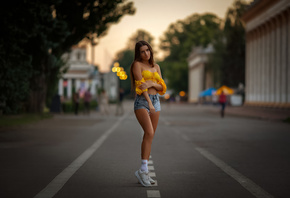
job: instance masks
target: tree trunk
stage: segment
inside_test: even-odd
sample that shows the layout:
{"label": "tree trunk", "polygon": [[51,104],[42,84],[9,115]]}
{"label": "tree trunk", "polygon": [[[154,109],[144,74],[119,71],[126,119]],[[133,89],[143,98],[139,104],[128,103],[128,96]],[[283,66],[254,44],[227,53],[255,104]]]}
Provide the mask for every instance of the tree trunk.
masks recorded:
{"label": "tree trunk", "polygon": [[30,91],[29,106],[29,112],[34,113],[42,113],[45,106],[45,102],[47,90],[47,86],[45,78],[45,74],[42,74],[42,75],[35,78],[34,81],[36,84],[36,88]]}

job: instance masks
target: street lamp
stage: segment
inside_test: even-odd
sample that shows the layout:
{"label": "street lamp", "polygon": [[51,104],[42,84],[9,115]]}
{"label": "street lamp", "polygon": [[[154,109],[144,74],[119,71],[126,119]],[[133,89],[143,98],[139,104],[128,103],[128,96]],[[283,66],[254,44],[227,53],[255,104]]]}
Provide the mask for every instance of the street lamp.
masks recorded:
{"label": "street lamp", "polygon": [[119,66],[121,65],[117,62],[116,61],[113,65],[115,66],[112,68],[112,72],[116,73],[116,74],[119,78],[121,80],[126,80],[128,77],[126,73],[126,71],[124,71],[124,68]]}

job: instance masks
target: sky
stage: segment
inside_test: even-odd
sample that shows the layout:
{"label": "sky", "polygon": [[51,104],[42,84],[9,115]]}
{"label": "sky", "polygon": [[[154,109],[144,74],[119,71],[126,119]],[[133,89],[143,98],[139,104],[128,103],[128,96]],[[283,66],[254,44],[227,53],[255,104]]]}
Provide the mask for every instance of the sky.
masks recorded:
{"label": "sky", "polygon": [[[219,18],[225,18],[227,10],[233,4],[235,0],[129,0],[134,2],[134,6],[136,9],[135,15],[126,15],[122,17],[118,24],[113,24],[109,29],[107,35],[101,38],[98,44],[95,48],[94,64],[98,65],[101,72],[106,72],[110,71],[110,66],[116,55],[119,51],[124,50],[130,37],[140,29],[142,29],[150,33],[154,38],[154,45],[158,47],[160,38],[171,24],[179,20],[182,20],[195,13],[199,14],[210,13],[216,14]],[[90,63],[92,59],[92,53],[91,46],[87,46],[87,58]],[[247,2],[251,2],[251,0],[247,0]]]}

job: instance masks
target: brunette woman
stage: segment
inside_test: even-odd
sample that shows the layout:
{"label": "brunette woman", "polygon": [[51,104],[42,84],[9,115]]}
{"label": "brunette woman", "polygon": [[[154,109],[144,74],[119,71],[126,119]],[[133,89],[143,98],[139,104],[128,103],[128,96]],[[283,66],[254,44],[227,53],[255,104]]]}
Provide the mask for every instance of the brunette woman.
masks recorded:
{"label": "brunette woman", "polygon": [[136,97],[134,103],[134,110],[136,117],[144,132],[143,138],[141,146],[141,165],[140,169],[135,172],[135,174],[139,181],[143,186],[148,187],[156,182],[149,176],[148,165],[149,158],[151,150],[151,146],[158,122],[161,109],[159,98],[159,94],[161,95],[165,94],[167,88],[162,77],[159,65],[154,62],[154,58],[153,51],[150,45],[145,41],[138,41],[135,46],[135,57],[130,69],[131,82],[133,90],[136,92]]}

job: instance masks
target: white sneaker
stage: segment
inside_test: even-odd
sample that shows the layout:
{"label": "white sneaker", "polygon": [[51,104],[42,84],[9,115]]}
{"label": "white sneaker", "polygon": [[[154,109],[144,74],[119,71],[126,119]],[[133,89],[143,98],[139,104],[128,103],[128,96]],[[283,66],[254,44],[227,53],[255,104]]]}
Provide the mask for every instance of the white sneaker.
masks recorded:
{"label": "white sneaker", "polygon": [[145,187],[151,187],[151,184],[149,180],[149,172],[147,173],[140,170],[137,170],[135,173],[135,175],[141,184]]}
{"label": "white sneaker", "polygon": [[[153,180],[149,175],[149,180],[151,184],[155,184],[156,183],[155,180]],[[139,181],[138,179],[138,183],[141,183]]]}
{"label": "white sneaker", "polygon": [[155,180],[153,180],[149,175],[149,180],[151,184],[155,184],[156,183]]}

